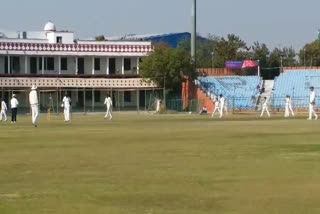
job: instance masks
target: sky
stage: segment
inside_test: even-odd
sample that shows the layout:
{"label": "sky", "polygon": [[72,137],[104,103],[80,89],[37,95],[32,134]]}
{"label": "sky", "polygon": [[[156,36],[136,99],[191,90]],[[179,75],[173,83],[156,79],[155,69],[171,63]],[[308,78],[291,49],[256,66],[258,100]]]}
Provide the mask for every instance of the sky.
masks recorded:
{"label": "sky", "polygon": [[[54,22],[59,30],[68,30],[76,32],[76,38],[87,38],[103,34],[109,36],[114,36],[126,34],[147,34],[191,31],[191,14],[192,0],[49,0],[11,0],[1,2],[0,23],[0,29],[15,31],[41,31],[46,22],[50,20]],[[198,32],[203,36],[210,34],[218,36],[225,36],[231,32],[238,35],[250,45],[255,41],[265,43],[271,48],[289,46],[299,49],[306,43],[313,41],[317,38],[317,32],[320,27],[320,0],[315,0],[198,0]]]}

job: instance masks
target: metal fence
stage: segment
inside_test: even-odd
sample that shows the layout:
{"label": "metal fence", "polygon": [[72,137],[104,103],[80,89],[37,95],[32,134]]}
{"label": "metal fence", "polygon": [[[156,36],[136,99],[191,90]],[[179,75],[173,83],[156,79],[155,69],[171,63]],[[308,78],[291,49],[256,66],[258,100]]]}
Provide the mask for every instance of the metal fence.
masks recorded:
{"label": "metal fence", "polygon": [[[55,89],[42,89],[38,90],[38,95],[40,111],[42,113],[48,112],[49,109],[53,113],[63,113],[62,100],[66,93],[71,99],[71,111],[81,113],[104,112],[105,110],[104,100],[107,95],[111,96],[113,103],[113,111],[155,111],[155,103],[157,99],[163,99],[163,91],[160,89],[149,89],[145,90],[131,89],[124,90],[118,89],[105,89],[83,88],[70,89],[66,88],[59,88]],[[10,107],[9,102],[13,94],[16,94],[19,104],[18,109],[19,113],[29,113],[30,111],[28,95],[31,89],[2,89],[0,95]]]}
{"label": "metal fence", "polygon": [[[230,98],[226,98],[225,103],[225,109],[230,112],[236,113],[243,112],[256,112],[261,111],[262,107],[262,100],[258,97],[234,97]],[[189,106],[187,109],[183,109],[183,103],[182,99],[171,99],[166,101],[166,107],[168,111],[185,112],[191,112],[195,113],[200,112],[201,108],[203,107],[204,101],[200,100],[189,100]],[[285,97],[271,97],[268,103],[269,110],[275,112],[280,112],[284,111],[286,102]],[[309,109],[309,96],[303,97],[295,97],[291,99],[293,109],[297,111],[303,111]],[[316,103],[316,108],[320,108],[320,103]]]}

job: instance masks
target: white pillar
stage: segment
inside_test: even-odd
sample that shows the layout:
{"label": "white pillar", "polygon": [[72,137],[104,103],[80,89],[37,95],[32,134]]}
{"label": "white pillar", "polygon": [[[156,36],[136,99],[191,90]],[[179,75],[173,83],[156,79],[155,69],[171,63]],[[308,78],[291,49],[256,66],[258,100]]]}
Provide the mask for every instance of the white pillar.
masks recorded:
{"label": "white pillar", "polygon": [[94,63],[95,59],[96,58],[92,57],[92,75],[96,74],[95,73]]}
{"label": "white pillar", "polygon": [[106,57],[106,75],[109,75],[109,57]]}
{"label": "white pillar", "polygon": [[78,72],[78,58],[76,55],[75,60],[75,73],[77,76]]}
{"label": "white pillar", "polygon": [[8,74],[11,74],[11,64],[10,55],[8,55]]}
{"label": "white pillar", "polygon": [[61,56],[58,56],[58,74],[61,75]]}
{"label": "white pillar", "polygon": [[137,74],[139,74],[140,66],[140,59],[141,58],[137,57]]}
{"label": "white pillar", "polygon": [[44,74],[44,67],[45,63],[44,60],[44,56],[42,56],[42,74]]}
{"label": "white pillar", "polygon": [[28,72],[28,57],[29,56],[25,55],[25,74],[29,73]]}
{"label": "white pillar", "polygon": [[122,75],[124,75],[124,57],[121,58],[122,62],[121,64],[122,68]]}

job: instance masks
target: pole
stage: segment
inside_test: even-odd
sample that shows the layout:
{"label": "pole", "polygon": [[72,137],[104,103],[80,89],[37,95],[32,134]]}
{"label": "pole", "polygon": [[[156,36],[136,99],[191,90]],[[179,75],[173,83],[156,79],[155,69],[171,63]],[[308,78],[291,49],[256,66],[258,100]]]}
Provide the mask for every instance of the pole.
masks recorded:
{"label": "pole", "polygon": [[280,73],[283,73],[283,57],[282,54],[280,58],[281,60],[281,68]]}
{"label": "pole", "polygon": [[304,67],[306,67],[306,52],[304,47]]}
{"label": "pole", "polygon": [[83,92],[83,98],[84,110],[84,114],[86,114],[86,91],[84,87]]}
{"label": "pole", "polygon": [[139,89],[138,88],[136,92],[137,100],[137,111],[139,115],[140,109],[140,101],[139,97],[140,97]]}
{"label": "pole", "polygon": [[166,103],[166,94],[165,89],[166,91],[166,87],[165,76],[164,79],[164,83],[163,94],[163,98],[165,105]]}
{"label": "pole", "polygon": [[260,77],[261,76],[260,67],[260,60],[258,60],[258,76]]}
{"label": "pole", "polygon": [[196,46],[197,28],[197,1],[195,0],[193,0],[192,15],[192,28],[191,37],[192,35],[191,44],[191,56],[194,63],[195,70],[197,68],[196,55]]}

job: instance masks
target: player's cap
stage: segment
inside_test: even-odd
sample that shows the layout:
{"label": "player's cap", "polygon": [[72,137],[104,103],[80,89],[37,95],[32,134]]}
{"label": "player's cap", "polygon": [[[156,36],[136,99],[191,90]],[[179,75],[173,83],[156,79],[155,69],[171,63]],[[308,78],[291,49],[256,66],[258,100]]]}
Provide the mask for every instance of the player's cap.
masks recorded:
{"label": "player's cap", "polygon": [[13,94],[12,97],[16,97],[16,94]]}
{"label": "player's cap", "polygon": [[32,85],[31,90],[36,90],[37,88],[37,86],[36,85]]}
{"label": "player's cap", "polygon": [[311,85],[310,90],[314,90],[314,87],[312,86]]}

